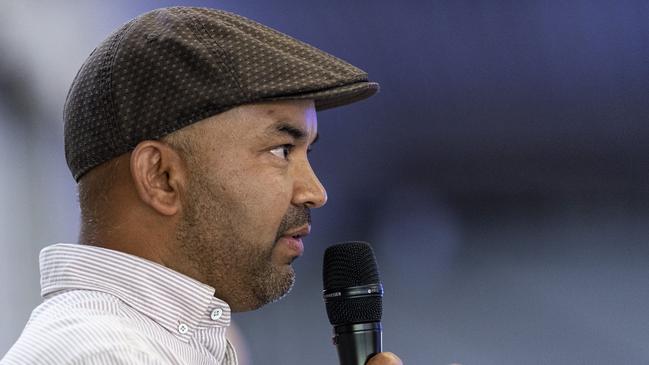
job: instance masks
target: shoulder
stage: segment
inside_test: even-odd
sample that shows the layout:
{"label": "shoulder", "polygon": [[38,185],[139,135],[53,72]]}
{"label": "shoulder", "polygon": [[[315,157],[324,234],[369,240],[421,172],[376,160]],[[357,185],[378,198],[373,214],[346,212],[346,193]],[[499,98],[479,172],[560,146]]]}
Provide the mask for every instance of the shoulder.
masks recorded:
{"label": "shoulder", "polygon": [[162,360],[158,354],[164,347],[164,332],[156,333],[155,324],[112,295],[93,291],[73,290],[53,296],[34,310],[21,336],[0,363],[4,364],[126,364],[135,361],[139,364],[162,364]]}

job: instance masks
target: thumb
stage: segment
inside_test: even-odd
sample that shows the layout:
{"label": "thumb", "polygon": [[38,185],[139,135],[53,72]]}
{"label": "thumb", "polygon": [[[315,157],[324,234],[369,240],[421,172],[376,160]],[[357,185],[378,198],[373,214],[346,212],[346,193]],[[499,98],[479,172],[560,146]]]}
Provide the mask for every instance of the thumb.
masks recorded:
{"label": "thumb", "polygon": [[393,353],[389,352],[381,352],[370,358],[366,365],[403,365],[402,361]]}

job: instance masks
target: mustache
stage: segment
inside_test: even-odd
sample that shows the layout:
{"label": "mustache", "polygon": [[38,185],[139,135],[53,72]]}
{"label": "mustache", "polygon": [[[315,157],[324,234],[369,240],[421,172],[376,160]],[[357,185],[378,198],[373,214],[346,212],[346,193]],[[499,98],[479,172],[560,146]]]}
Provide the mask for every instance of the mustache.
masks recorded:
{"label": "mustache", "polygon": [[309,207],[299,207],[291,206],[283,218],[280,224],[275,241],[279,240],[288,230],[297,228],[303,226],[307,224],[311,225],[311,213]]}

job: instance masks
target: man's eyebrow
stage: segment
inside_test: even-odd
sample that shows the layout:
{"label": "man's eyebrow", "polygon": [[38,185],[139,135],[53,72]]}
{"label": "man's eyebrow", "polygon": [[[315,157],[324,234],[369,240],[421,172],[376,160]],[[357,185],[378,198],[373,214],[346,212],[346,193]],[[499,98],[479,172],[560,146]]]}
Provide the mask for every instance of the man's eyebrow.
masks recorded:
{"label": "man's eyebrow", "polygon": [[[308,134],[305,131],[286,122],[281,122],[270,127],[268,131],[272,134],[287,134],[297,140],[304,140]],[[312,143],[310,144],[314,144],[319,138],[319,134],[316,135]]]}

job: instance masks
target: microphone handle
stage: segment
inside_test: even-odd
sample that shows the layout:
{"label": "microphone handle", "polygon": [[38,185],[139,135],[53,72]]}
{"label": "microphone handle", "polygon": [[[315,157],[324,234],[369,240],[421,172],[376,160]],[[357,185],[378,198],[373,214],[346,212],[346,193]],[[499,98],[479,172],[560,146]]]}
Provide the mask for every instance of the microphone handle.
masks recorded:
{"label": "microphone handle", "polygon": [[366,323],[361,323],[335,326],[334,331],[333,342],[337,349],[340,365],[365,365],[369,358],[382,351],[382,329],[381,322],[370,322]]}

